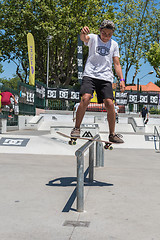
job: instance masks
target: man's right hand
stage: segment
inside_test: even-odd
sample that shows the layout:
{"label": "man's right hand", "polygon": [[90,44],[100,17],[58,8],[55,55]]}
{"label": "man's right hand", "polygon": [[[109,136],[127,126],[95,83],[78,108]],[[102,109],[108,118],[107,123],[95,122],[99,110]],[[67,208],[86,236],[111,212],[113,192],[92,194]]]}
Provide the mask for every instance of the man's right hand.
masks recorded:
{"label": "man's right hand", "polygon": [[81,31],[80,38],[83,42],[88,43],[88,42],[90,38],[88,35],[90,31],[88,27],[86,26],[82,28]]}
{"label": "man's right hand", "polygon": [[89,34],[90,32],[89,28],[86,26],[82,28],[81,31],[82,34]]}

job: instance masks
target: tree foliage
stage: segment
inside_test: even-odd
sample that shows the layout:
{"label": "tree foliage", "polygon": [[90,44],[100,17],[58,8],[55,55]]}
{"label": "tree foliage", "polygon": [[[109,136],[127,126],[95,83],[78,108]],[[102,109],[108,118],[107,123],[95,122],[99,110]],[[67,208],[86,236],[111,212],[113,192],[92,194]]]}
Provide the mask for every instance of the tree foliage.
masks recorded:
{"label": "tree foliage", "polygon": [[159,78],[160,78],[160,44],[157,43],[157,42],[153,42],[155,43],[151,44],[151,46],[149,50],[146,54],[147,58],[149,62],[156,72],[156,77]]}
{"label": "tree foliage", "polygon": [[[125,74],[125,79],[127,83],[128,74],[132,67],[136,68],[132,81],[133,81],[140,68],[140,59],[146,57],[145,53],[149,50],[150,42],[159,37],[157,19],[159,16],[154,3],[152,0],[112,0],[61,0],[2,0],[0,4],[1,31],[0,32],[0,47],[2,55],[0,60],[14,61],[17,66],[17,74],[21,81],[26,82],[29,74],[29,68],[27,48],[27,33],[31,32],[35,38],[36,60],[36,79],[46,83],[47,63],[47,35],[54,36],[50,42],[49,77],[49,84],[53,83],[57,86],[62,85],[73,85],[77,80],[77,36],[83,26],[88,25],[92,33],[98,33],[98,29],[101,22],[105,19],[112,19],[116,24],[115,40],[117,40],[120,46],[121,62],[123,66]],[[86,60],[88,48],[84,48],[84,60]],[[20,72],[23,68],[23,74]]]}
{"label": "tree foliage", "polygon": [[[91,29],[97,29],[100,21],[104,18],[113,17],[113,9],[108,2],[112,1],[84,0],[53,0],[55,1],[47,0],[4,0],[1,4],[0,13],[2,20],[2,26],[3,30],[1,33],[0,41],[2,52],[2,59],[5,60],[14,61],[17,65],[17,73],[21,79],[21,80],[26,82],[28,74],[28,62],[26,38],[28,32],[32,33],[35,39],[36,57],[36,79],[41,81],[46,82],[46,75],[47,43],[46,39],[48,35],[54,36],[50,44],[50,77],[49,82],[53,81],[57,86],[61,84],[69,85],[73,78],[77,76],[77,36],[84,25],[89,24]],[[19,69],[21,68],[25,71],[25,78],[22,78]]]}
{"label": "tree foliage", "polygon": [[151,41],[153,41],[155,33],[150,31],[154,24],[153,21],[153,14],[155,10],[155,5],[153,1],[145,0],[126,0],[120,2],[119,6],[121,10],[117,12],[116,19],[118,25],[116,38],[119,44],[121,56],[121,61],[124,69],[126,82],[127,82],[128,74],[133,66],[135,71],[132,80],[132,84],[134,84],[134,80],[139,71],[141,65],[140,62],[141,59],[146,57],[145,52],[149,45]]}
{"label": "tree foliage", "polygon": [[3,86],[3,88],[7,88],[17,90],[18,82],[19,80],[20,82],[20,78],[18,76],[14,75],[13,78],[9,79],[3,78],[5,79],[0,79],[0,82]]}
{"label": "tree foliage", "polygon": [[3,71],[3,67],[1,63],[0,66],[0,73],[3,73],[4,69]]}

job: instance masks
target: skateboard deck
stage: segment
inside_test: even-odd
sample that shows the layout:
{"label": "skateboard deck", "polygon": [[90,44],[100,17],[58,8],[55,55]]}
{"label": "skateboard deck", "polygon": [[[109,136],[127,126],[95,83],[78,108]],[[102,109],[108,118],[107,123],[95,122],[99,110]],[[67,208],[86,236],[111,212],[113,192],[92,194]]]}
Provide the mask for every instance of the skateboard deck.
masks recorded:
{"label": "skateboard deck", "polygon": [[148,118],[147,118],[144,123],[145,124],[147,124],[149,120]]}
{"label": "skateboard deck", "polygon": [[105,143],[104,148],[107,149],[111,150],[113,149],[112,142],[107,141],[103,140],[97,139],[96,140],[92,138],[80,137],[72,137],[60,132],[55,132],[62,136],[70,139],[69,144],[72,145],[76,145],[76,140],[79,139],[89,141],[93,141],[98,142]]}

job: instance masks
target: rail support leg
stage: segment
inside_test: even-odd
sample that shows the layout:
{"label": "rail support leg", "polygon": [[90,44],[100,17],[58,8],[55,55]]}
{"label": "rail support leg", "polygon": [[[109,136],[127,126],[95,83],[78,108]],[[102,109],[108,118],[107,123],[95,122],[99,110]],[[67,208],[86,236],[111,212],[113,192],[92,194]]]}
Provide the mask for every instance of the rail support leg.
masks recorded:
{"label": "rail support leg", "polygon": [[83,212],[84,210],[84,154],[80,155],[82,156],[77,157],[77,211],[79,212]]}
{"label": "rail support leg", "polygon": [[89,182],[93,182],[94,174],[94,144],[92,144],[89,148]]}

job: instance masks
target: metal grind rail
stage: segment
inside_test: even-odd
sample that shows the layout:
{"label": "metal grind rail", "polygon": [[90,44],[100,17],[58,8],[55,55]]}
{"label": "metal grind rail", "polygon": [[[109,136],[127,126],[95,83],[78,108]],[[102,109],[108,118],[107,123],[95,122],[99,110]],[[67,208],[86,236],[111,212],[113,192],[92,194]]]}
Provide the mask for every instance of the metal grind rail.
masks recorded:
{"label": "metal grind rail", "polygon": [[160,132],[159,134],[158,130],[156,126],[154,126],[154,141],[155,149],[157,153],[160,153]]}
{"label": "metal grind rail", "polygon": [[[103,145],[101,142],[97,142],[90,140],[87,142],[75,152],[76,158],[77,156],[77,211],[79,212],[83,212],[84,210],[84,154],[89,148],[89,182],[93,182],[94,174],[94,152],[96,153],[96,167],[103,167],[104,165],[104,152]],[[98,134],[96,136],[91,139],[96,140],[100,139],[100,137]],[[96,142],[96,151],[94,151],[94,147],[94,146]]]}

